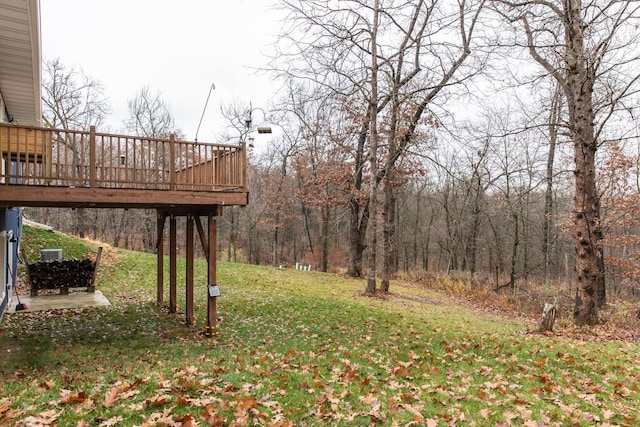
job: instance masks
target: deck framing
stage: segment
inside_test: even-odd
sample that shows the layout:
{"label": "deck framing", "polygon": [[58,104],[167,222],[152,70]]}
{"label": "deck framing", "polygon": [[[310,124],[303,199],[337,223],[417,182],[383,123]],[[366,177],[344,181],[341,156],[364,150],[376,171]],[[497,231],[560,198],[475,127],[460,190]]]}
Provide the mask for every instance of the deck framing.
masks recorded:
{"label": "deck framing", "polygon": [[[207,323],[205,329],[207,335],[217,334],[217,296],[211,296],[208,290],[216,281],[217,216],[221,215],[223,206],[244,206],[250,202],[246,184],[246,146],[201,143],[178,141],[172,134],[167,138],[152,138],[98,133],[93,127],[88,131],[75,131],[0,124],[0,159],[2,166],[0,177],[0,208],[18,207],[155,209],[157,214],[157,305],[164,305],[164,253],[165,225],[169,222],[169,312],[177,312],[177,218],[186,218],[186,234],[185,321],[187,325],[194,325],[194,250],[197,240],[202,244],[208,265],[208,282],[197,291],[207,293]],[[201,222],[200,217],[207,217],[207,231]],[[195,238],[196,229],[200,239]]]}

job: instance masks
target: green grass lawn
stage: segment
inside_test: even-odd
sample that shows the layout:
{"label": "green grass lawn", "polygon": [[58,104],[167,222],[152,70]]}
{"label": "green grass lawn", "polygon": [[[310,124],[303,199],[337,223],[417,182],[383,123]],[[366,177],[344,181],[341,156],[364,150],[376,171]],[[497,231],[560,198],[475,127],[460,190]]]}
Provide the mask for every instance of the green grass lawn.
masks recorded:
{"label": "green grass lawn", "polygon": [[[362,297],[365,282],[335,275],[228,263],[218,263],[220,335],[212,338],[203,337],[206,303],[206,262],[196,262],[196,326],[185,327],[183,314],[171,315],[155,305],[155,256],[109,249],[98,277],[98,288],[112,301],[110,307],[52,312],[21,312],[5,316],[0,328],[0,425],[121,426],[368,425],[487,425],[635,425],[640,418],[639,347],[636,343],[579,341],[530,333],[534,323],[491,315],[435,290],[392,283],[392,294],[383,299]],[[24,243],[35,259],[41,247],[62,247],[65,254],[96,254],[93,243],[28,228]],[[179,306],[184,307],[184,286],[179,286]]]}

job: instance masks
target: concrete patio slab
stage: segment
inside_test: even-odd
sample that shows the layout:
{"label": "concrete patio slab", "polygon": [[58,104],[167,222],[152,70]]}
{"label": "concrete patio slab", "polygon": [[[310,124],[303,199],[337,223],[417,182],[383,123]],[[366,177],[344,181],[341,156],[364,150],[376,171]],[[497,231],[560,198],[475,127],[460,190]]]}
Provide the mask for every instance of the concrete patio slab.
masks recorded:
{"label": "concrete patio slab", "polygon": [[[58,294],[40,295],[35,297],[27,296],[20,296],[20,301],[29,307],[25,310],[18,311],[18,313],[25,312],[42,311],[56,309],[61,309],[82,308],[98,306],[106,306],[111,304],[99,290],[92,292],[73,292],[63,295]],[[14,313],[18,300],[14,294],[7,309],[7,313]]]}

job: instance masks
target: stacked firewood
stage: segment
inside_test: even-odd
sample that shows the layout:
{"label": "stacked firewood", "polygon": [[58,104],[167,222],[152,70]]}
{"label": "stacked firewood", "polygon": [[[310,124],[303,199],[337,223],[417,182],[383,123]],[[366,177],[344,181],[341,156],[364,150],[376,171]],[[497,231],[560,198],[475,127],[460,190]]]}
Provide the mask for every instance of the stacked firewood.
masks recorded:
{"label": "stacked firewood", "polygon": [[94,269],[94,264],[88,257],[83,259],[71,259],[55,260],[32,263],[29,264],[29,273],[32,289],[47,289],[76,288],[87,287],[91,285]]}

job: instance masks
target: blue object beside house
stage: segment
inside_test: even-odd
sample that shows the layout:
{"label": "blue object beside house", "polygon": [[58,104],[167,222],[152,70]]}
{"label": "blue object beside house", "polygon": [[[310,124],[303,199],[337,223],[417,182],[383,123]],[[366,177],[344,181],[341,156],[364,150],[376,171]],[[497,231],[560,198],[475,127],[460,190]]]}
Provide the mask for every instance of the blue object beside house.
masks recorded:
{"label": "blue object beside house", "polygon": [[[39,0],[0,0],[0,122],[34,126],[41,126],[41,53]],[[0,320],[6,311],[14,291],[14,286],[18,264],[19,249],[22,231],[22,207],[0,207]],[[17,167],[20,159],[4,144],[0,141],[0,184],[0,189],[10,182],[5,182],[5,172]]]}
{"label": "blue object beside house", "polygon": [[0,277],[4,285],[0,291],[0,318],[6,310],[11,296],[15,290],[14,286],[17,277],[18,259],[22,229],[22,208],[11,208],[9,209],[2,209],[3,213],[0,213],[0,238],[0,255],[2,255],[4,266],[3,273],[0,273]]}

